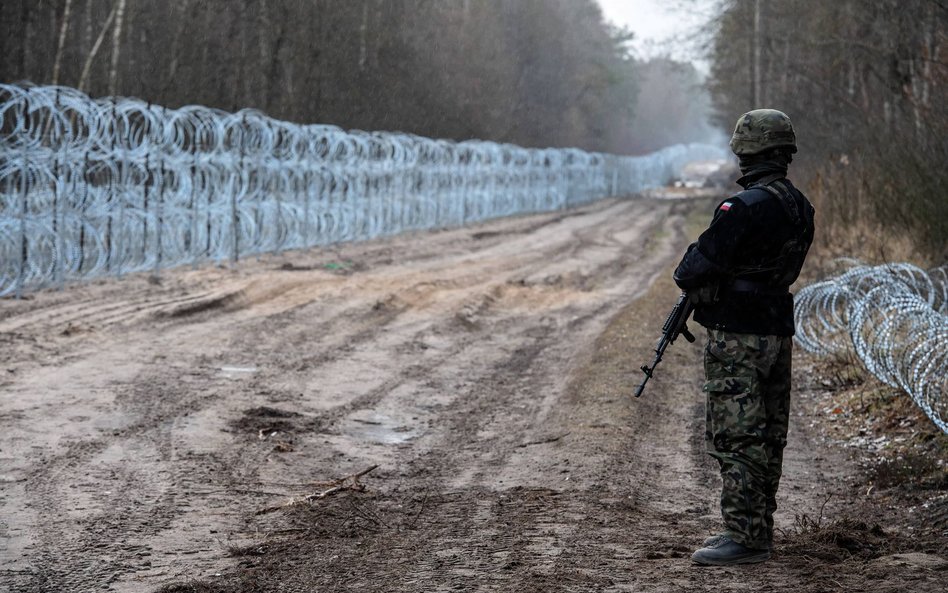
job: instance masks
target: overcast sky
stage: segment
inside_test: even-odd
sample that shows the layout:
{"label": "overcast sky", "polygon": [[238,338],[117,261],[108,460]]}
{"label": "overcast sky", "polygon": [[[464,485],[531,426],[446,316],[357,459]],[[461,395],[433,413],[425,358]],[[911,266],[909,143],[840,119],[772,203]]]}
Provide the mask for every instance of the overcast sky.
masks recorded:
{"label": "overcast sky", "polygon": [[638,56],[645,58],[662,54],[684,61],[693,61],[702,72],[707,73],[707,63],[702,60],[698,50],[693,42],[695,32],[706,22],[714,7],[715,0],[599,0],[606,19],[617,25],[624,26],[632,30],[635,36],[632,46]]}

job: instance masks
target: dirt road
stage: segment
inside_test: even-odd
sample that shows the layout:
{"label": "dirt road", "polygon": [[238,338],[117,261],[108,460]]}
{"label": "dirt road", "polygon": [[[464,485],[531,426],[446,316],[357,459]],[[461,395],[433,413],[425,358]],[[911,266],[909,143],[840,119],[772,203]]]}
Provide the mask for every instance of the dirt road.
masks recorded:
{"label": "dirt road", "polygon": [[[911,579],[917,590],[937,590],[944,572],[891,557],[843,564],[790,551],[757,569],[700,570],[687,561],[694,544],[717,529],[715,470],[703,453],[699,345],[676,344],[643,400],[628,398],[676,292],[667,277],[682,248],[709,211],[707,202],[610,200],[574,211],[493,222],[481,226],[243,262],[237,272],[219,268],[170,272],[157,284],[142,277],[105,281],[37,295],[30,301],[0,301],[0,589],[19,592],[166,591],[763,591],[890,590]],[[817,450],[804,417],[796,417],[778,522],[789,531],[797,514],[818,517],[829,493],[846,491],[855,470],[842,454]],[[260,510],[333,488],[332,480],[377,466],[361,478],[365,492],[343,487],[311,502],[255,515]],[[853,501],[839,495],[822,510],[826,517],[846,513]]]}

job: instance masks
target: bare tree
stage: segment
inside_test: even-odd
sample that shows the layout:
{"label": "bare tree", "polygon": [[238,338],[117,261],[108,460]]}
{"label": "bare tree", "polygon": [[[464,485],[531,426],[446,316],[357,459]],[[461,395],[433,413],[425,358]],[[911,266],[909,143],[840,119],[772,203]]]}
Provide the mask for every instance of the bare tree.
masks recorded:
{"label": "bare tree", "polygon": [[90,93],[135,95],[170,107],[193,102],[230,110],[255,106],[276,117],[366,129],[397,129],[429,136],[494,139],[535,146],[573,146],[601,150],[634,150],[630,137],[638,67],[606,24],[595,0],[467,0],[463,2],[435,2],[428,0],[168,0],[164,2],[130,2],[126,0],[63,0],[59,2],[6,2],[0,25],[0,75],[5,80],[30,80],[39,84],[73,82]]}
{"label": "bare tree", "polygon": [[109,82],[108,91],[109,95],[115,95],[117,91],[118,69],[121,46],[121,37],[125,14],[126,0],[117,0],[117,7],[115,15],[115,27],[113,33],[113,38],[111,64],[109,75]]}
{"label": "bare tree", "polygon": [[66,0],[58,37],[56,55],[54,62],[51,82],[54,86],[59,83],[60,70],[62,62],[62,58],[65,45],[66,34],[69,28],[72,0]]}
{"label": "bare tree", "polygon": [[[748,99],[748,86],[761,89],[750,94],[791,114],[803,149],[798,156],[814,181],[815,196],[826,195],[821,209],[826,221],[838,221],[828,234],[843,235],[850,229],[870,225],[912,237],[919,248],[936,259],[948,256],[948,204],[937,198],[948,179],[942,163],[948,155],[948,66],[941,56],[948,32],[948,10],[933,0],[842,0],[830,3],[813,0],[752,0],[761,9],[749,14],[747,0],[726,0],[717,23],[710,86],[721,122],[728,123],[737,114],[760,105],[755,98]],[[750,58],[745,57],[748,37],[761,38]],[[743,74],[752,71],[752,81]]]}
{"label": "bare tree", "polygon": [[85,90],[88,83],[89,77],[94,60],[100,49],[108,31],[116,15],[117,4],[110,12],[106,20],[103,24],[101,30],[87,56],[83,66],[81,74],[78,81],[77,88],[80,90]]}

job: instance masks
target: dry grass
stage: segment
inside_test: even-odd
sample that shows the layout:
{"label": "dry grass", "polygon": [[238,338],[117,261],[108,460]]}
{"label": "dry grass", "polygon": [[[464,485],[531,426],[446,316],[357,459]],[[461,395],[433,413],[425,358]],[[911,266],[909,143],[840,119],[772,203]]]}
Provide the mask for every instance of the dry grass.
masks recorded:
{"label": "dry grass", "polygon": [[849,518],[845,518],[824,523],[821,517],[815,520],[806,515],[796,516],[794,525],[787,535],[787,542],[781,549],[781,555],[797,556],[807,560],[816,559],[831,563],[838,563],[853,558],[866,560],[892,553],[895,547],[893,542],[880,525]]}
{"label": "dry grass", "polygon": [[[787,534],[789,555],[804,558],[819,558],[833,563],[853,559],[859,561],[899,552],[917,550],[944,554],[944,536],[948,530],[948,439],[907,395],[880,382],[866,373],[858,363],[844,359],[816,360],[809,358],[812,370],[807,379],[815,397],[809,399],[808,415],[816,418],[826,439],[846,448],[862,468],[862,477],[853,486],[867,505],[864,512],[855,510],[842,519],[828,523],[819,518],[800,516]],[[884,531],[866,517],[878,517],[885,527]],[[880,505],[890,508],[889,514],[879,514]]]}
{"label": "dry grass", "polygon": [[899,486],[906,486],[918,489],[935,490],[948,490],[948,472],[942,463],[928,451],[905,450],[897,453],[888,455],[882,458],[872,470],[871,479],[876,486],[883,488]]}
{"label": "dry grass", "polygon": [[[868,263],[909,262],[925,267],[943,264],[946,258],[943,214],[938,205],[931,206],[922,187],[902,188],[894,187],[895,181],[882,182],[883,172],[848,162],[826,164],[806,183],[806,192],[817,211],[817,232],[808,265],[810,271],[822,269],[836,257],[855,257]],[[932,178],[917,183],[933,183]],[[917,199],[911,197],[919,193],[923,196]]]}
{"label": "dry grass", "polygon": [[833,436],[852,442],[856,439],[870,440],[885,438],[885,444],[866,461],[867,478],[875,487],[884,488],[899,486],[929,489],[948,489],[948,468],[944,461],[948,456],[948,436],[939,430],[909,396],[880,382],[871,376],[856,362],[841,358],[819,361],[816,371],[816,380],[827,396],[821,405],[834,425]]}

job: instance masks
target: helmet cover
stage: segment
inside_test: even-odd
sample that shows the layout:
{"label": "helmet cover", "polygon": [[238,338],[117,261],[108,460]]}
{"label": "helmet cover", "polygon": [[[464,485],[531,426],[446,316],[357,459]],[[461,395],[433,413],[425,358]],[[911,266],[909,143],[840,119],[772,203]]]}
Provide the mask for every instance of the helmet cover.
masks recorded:
{"label": "helmet cover", "polygon": [[738,120],[731,138],[729,145],[733,153],[739,156],[758,154],[773,148],[783,147],[790,148],[792,152],[796,152],[796,142],[794,130],[789,117],[781,111],[770,109],[757,109],[743,114]]}

